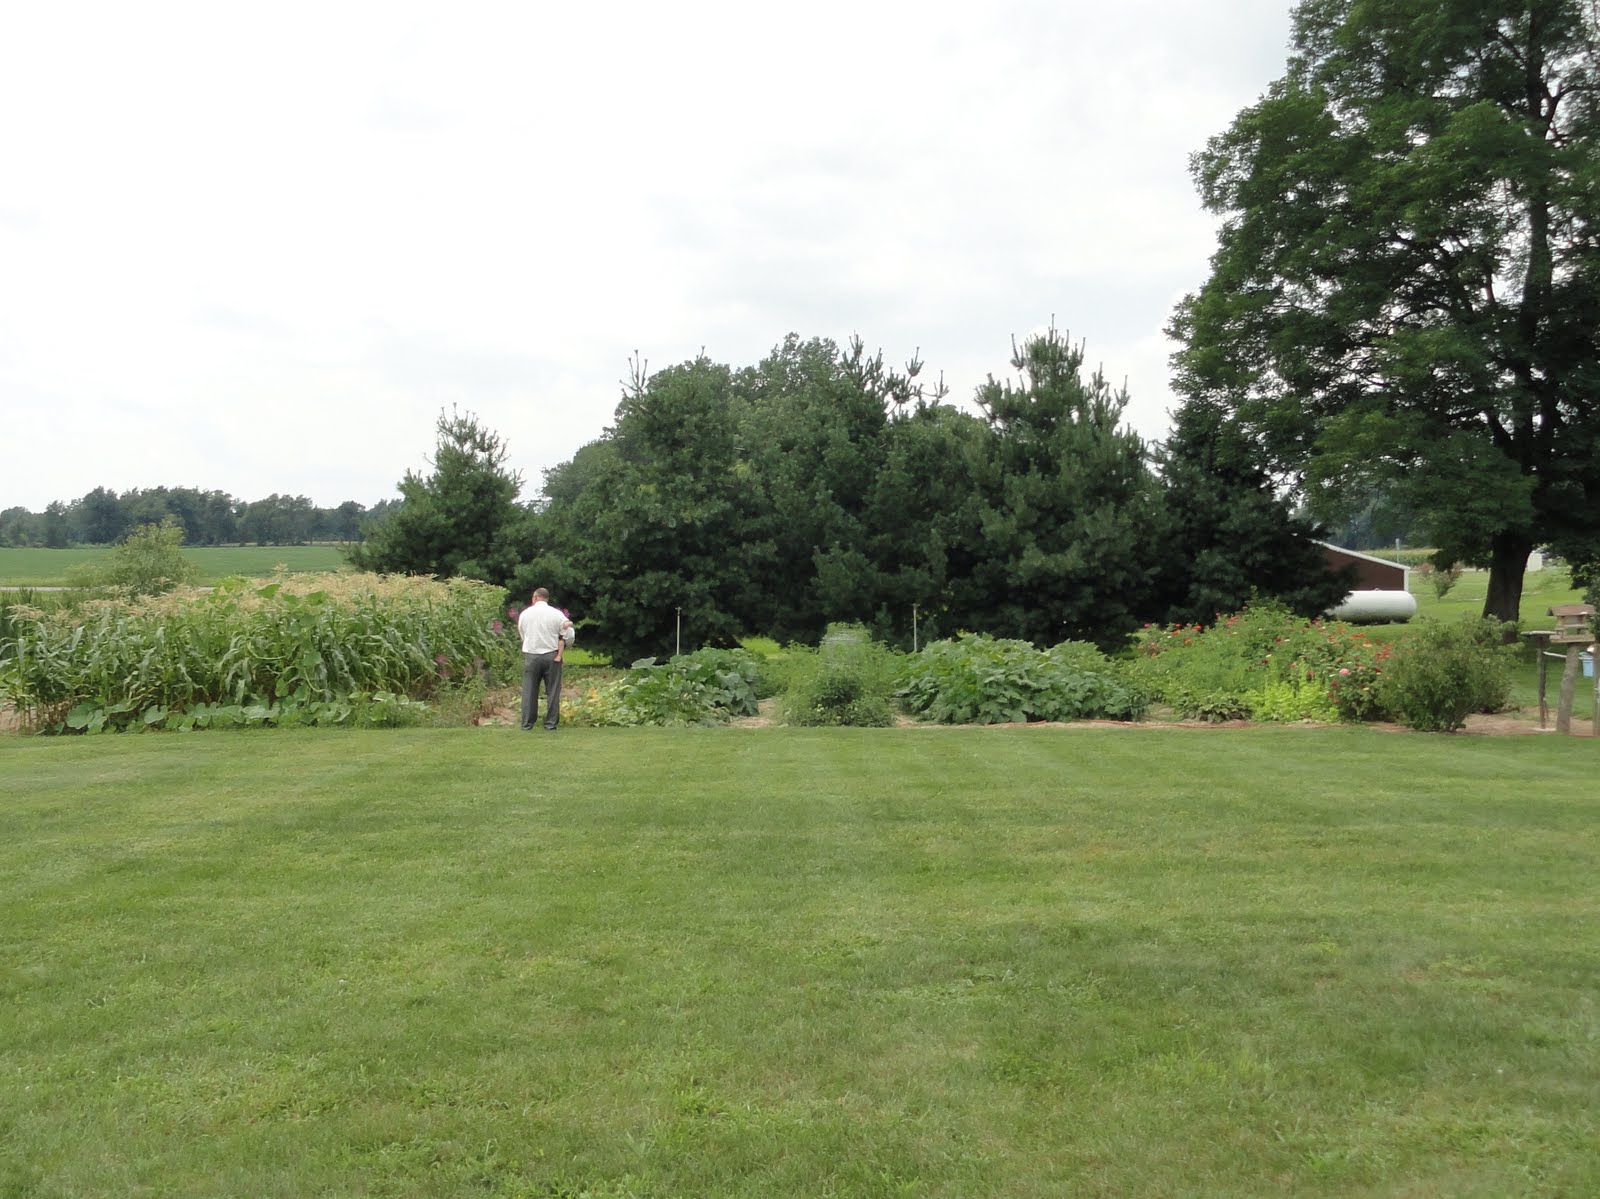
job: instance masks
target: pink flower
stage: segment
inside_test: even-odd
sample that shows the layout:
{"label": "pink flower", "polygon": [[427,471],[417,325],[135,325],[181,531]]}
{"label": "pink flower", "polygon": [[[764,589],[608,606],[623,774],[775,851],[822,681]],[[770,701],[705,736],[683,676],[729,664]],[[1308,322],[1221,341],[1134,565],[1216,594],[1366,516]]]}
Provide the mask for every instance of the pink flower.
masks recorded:
{"label": "pink flower", "polygon": [[1350,674],[1350,670],[1347,668],[1341,668],[1339,672],[1340,676],[1347,676]]}

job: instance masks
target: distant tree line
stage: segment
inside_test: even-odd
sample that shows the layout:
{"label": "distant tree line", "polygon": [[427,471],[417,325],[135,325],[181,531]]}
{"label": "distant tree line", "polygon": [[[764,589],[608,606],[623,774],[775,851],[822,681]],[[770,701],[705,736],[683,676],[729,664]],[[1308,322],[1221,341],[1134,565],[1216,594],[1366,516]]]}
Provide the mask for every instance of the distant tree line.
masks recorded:
{"label": "distant tree line", "polygon": [[1097,372],[1085,375],[1083,350],[1053,330],[1013,347],[1014,380],[990,380],[976,391],[977,414],[951,406],[917,382],[920,363],[898,372],[862,347],[790,336],[759,364],[741,369],[699,358],[650,374],[637,362],[610,429],[545,475],[541,496],[523,505],[503,441],[469,414],[441,415],[432,474],[408,473],[400,485],[403,505],[350,556],[367,569],[470,576],[502,584],[516,596],[546,585],[579,620],[588,645],[622,658],[671,651],[681,620],[686,645],[726,644],[745,634],[813,642],[830,621],[859,620],[886,640],[904,644],[970,629],[1048,644],[1075,638],[1111,647],[1146,620],[1209,620],[1260,593],[1312,614],[1338,601],[1350,584],[1327,572],[1309,526],[1296,518],[1230,425],[1195,412],[1162,447],[1149,447],[1120,420],[1129,398]]}
{"label": "distant tree line", "polygon": [[308,497],[274,494],[256,501],[241,501],[222,491],[160,487],[116,492],[101,486],[72,501],[54,501],[39,513],[17,506],[0,511],[0,546],[60,547],[119,543],[139,527],[172,521],[181,526],[185,544],[206,545],[245,543],[286,545],[318,541],[358,541],[365,523],[382,520],[399,501],[385,500],[370,508],[351,500],[332,508],[319,508]]}

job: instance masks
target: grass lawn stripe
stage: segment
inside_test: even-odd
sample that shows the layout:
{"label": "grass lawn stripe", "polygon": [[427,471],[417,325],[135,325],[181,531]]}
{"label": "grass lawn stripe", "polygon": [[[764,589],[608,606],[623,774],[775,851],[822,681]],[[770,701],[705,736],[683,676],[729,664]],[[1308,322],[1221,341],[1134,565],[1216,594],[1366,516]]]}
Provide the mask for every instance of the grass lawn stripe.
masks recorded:
{"label": "grass lawn stripe", "polygon": [[0,879],[0,1194],[260,1195],[1578,1195],[1600,1187],[1600,1033],[1592,745],[1552,739],[1395,736],[1366,730],[566,730],[550,738],[507,730],[332,732],[0,741]]}

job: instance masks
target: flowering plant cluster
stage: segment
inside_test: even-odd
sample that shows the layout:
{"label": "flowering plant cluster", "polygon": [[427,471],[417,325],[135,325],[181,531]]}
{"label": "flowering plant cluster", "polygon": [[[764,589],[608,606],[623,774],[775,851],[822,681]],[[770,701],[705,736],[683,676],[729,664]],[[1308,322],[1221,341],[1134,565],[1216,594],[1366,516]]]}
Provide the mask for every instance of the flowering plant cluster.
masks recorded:
{"label": "flowering plant cluster", "polygon": [[1382,719],[1388,716],[1381,698],[1381,682],[1393,648],[1387,644],[1375,644],[1363,637],[1348,646],[1344,662],[1326,676],[1329,697],[1343,719],[1357,721]]}
{"label": "flowering plant cluster", "polygon": [[1275,603],[1255,604],[1234,614],[1219,614],[1214,625],[1147,626],[1135,634],[1135,650],[1146,677],[1161,697],[1187,716],[1253,715],[1260,719],[1315,719],[1332,715],[1352,721],[1382,717],[1379,685],[1391,648],[1340,622],[1304,618]]}

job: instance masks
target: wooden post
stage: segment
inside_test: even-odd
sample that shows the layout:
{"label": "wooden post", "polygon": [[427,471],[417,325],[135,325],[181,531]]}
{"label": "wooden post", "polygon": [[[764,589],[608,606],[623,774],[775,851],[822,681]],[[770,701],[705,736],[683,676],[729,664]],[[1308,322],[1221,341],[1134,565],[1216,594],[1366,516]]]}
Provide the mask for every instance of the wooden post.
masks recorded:
{"label": "wooden post", "polygon": [[1536,642],[1538,663],[1538,686],[1539,726],[1541,730],[1548,728],[1548,720],[1549,716],[1547,690],[1548,656],[1544,641]]}
{"label": "wooden post", "polygon": [[1549,714],[1547,692],[1548,660],[1548,648],[1553,634],[1548,631],[1529,631],[1523,635],[1533,646],[1537,663],[1537,680],[1539,727],[1541,731],[1549,728]]}
{"label": "wooden post", "polygon": [[1566,648],[1566,654],[1557,713],[1556,731],[1563,735],[1569,734],[1570,730],[1576,679],[1579,673],[1579,656],[1580,648],[1577,644],[1569,643]]}
{"label": "wooden post", "polygon": [[[1595,638],[1592,622],[1596,608],[1589,604],[1551,605],[1546,612],[1556,618],[1556,628],[1551,635],[1551,641],[1565,646],[1566,651],[1556,728],[1558,733],[1565,735],[1570,733],[1573,701],[1580,664],[1580,655]],[[1600,734],[1600,712],[1593,717],[1596,732]],[[1600,687],[1596,688],[1597,697],[1600,697]]]}

